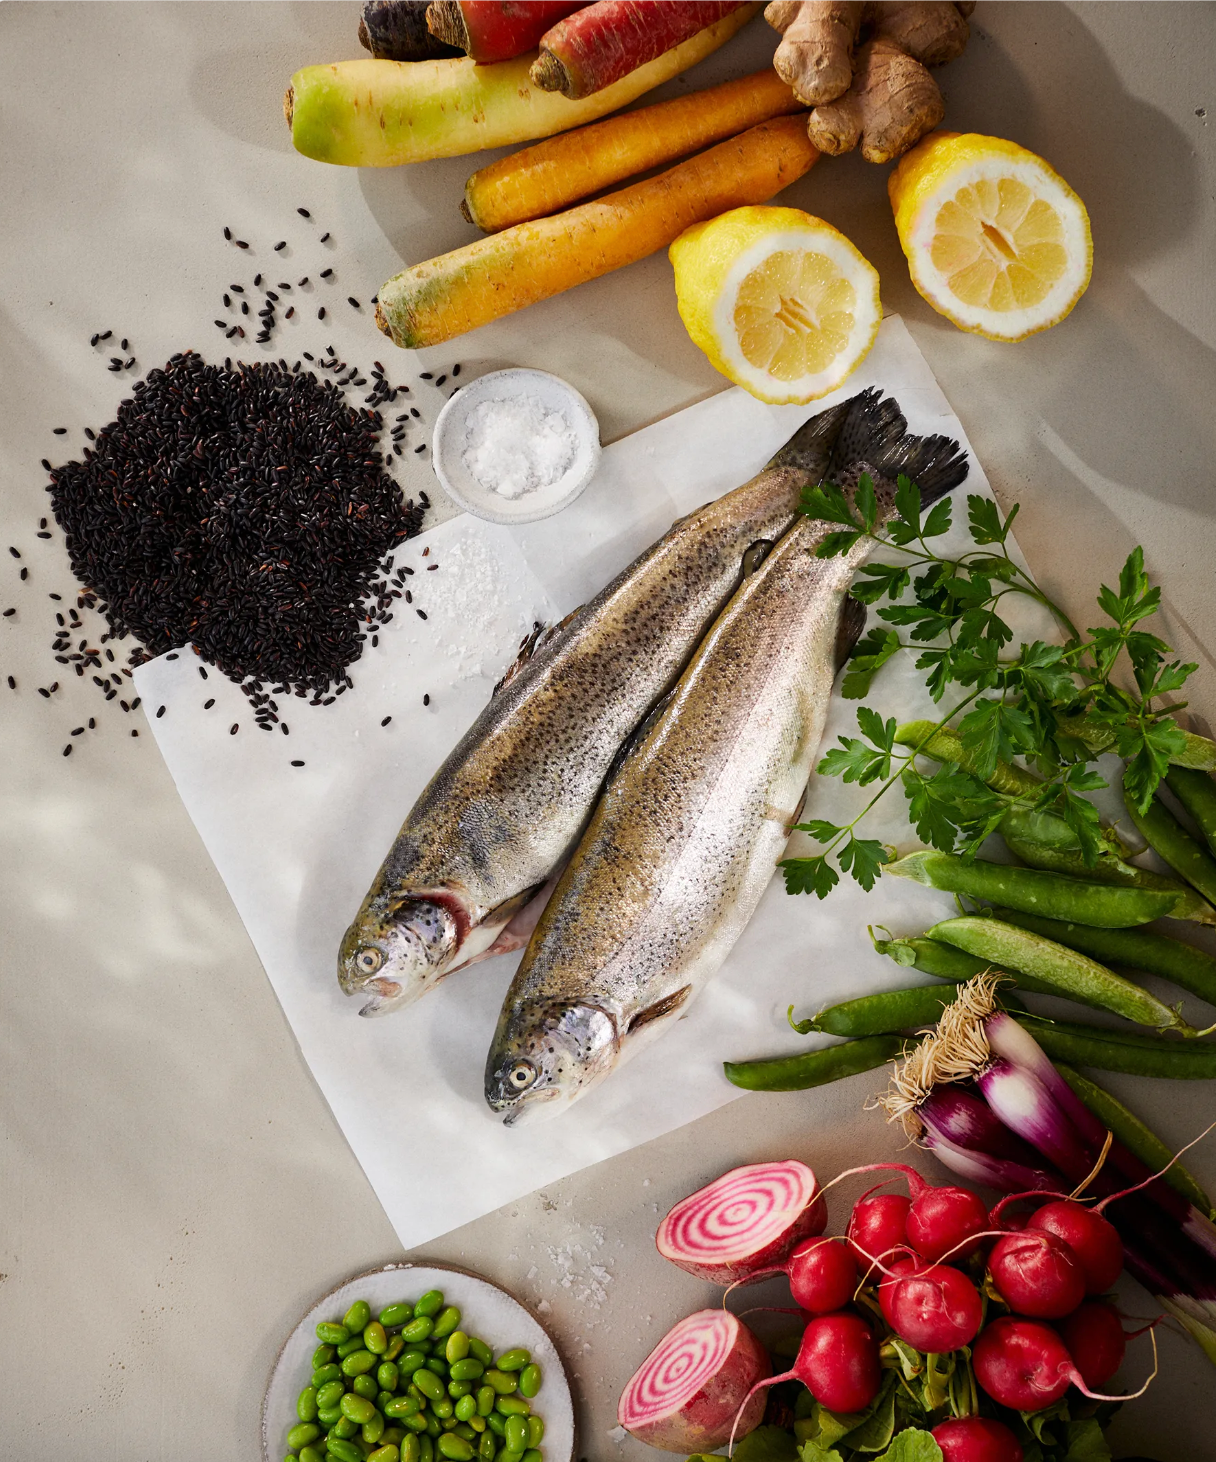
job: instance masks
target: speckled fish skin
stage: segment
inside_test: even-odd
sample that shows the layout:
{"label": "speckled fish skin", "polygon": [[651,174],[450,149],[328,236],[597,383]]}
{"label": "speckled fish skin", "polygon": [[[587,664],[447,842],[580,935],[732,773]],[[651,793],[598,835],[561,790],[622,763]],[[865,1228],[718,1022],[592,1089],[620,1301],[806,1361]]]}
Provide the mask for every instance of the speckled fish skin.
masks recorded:
{"label": "speckled fish skin", "polygon": [[[856,569],[874,548],[862,537],[846,557],[818,559],[813,549],[838,526],[802,518],[743,583],[697,650],[669,702],[612,780],[542,916],[507,996],[486,1067],[486,1099],[508,1121],[560,1112],[678,1018],[722,963],[753,913],[781,857],[815,762],[843,641],[855,640],[865,614],[846,595]],[[966,473],[966,461],[945,438],[911,439],[896,405],[870,392],[854,398],[838,444],[832,477],[846,489],[855,488],[860,470],[871,470],[883,518],[893,510],[894,487],[872,463],[897,474],[912,467],[926,501],[955,485]]]}
{"label": "speckled fish skin", "polygon": [[429,784],[411,811],[339,949],[338,980],[345,993],[364,997],[363,1015],[382,1014],[412,1002],[456,967],[527,943],[549,881],[576,842],[619,750],[669,688],[738,583],[749,547],[779,538],[794,521],[801,489],[822,477],[843,410],[837,406],[806,422],[753,480],[685,517],[602,591],[542,641],[507,680]]}

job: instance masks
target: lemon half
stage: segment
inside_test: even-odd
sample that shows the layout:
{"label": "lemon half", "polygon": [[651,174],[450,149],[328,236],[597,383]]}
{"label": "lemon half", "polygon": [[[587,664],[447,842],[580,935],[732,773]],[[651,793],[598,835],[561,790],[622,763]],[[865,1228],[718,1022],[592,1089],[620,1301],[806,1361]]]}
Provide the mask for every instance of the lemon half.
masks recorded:
{"label": "lemon half", "polygon": [[1092,241],[1088,214],[1080,198],[1043,159],[1012,142],[978,134],[932,133],[903,157],[887,182],[897,229],[915,287],[932,306],[964,330],[1002,341],[1017,341],[1060,322],[1072,310],[1089,283],[1092,264]]}
{"label": "lemon half", "polygon": [[849,241],[832,226],[797,209],[747,205],[687,229],[670,247],[679,311],[691,337],[721,373],[763,401],[780,404],[808,402],[834,390],[868,353],[882,320],[877,272]]}

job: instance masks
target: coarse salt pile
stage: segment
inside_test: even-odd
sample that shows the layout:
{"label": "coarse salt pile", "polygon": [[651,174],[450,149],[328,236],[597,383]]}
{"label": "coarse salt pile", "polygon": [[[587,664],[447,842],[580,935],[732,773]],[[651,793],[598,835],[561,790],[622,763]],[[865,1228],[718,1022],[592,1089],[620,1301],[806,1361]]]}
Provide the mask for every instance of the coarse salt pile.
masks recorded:
{"label": "coarse salt pile", "polygon": [[466,419],[462,462],[469,474],[486,490],[512,500],[560,481],[572,465],[578,444],[570,423],[562,413],[530,395],[488,399],[471,408]]}

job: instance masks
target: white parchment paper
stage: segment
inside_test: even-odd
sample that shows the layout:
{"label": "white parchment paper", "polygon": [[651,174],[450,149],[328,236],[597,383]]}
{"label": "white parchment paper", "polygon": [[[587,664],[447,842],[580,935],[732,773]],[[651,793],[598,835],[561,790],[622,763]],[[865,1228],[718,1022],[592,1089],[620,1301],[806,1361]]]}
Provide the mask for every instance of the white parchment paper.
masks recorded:
{"label": "white parchment paper", "polygon": [[[404,606],[352,670],[356,688],[323,709],[280,696],[290,735],[257,730],[240,691],[214,670],[203,683],[193,651],[160,657],[136,671],[136,683],[162,754],[258,951],[306,1059],[405,1247],[421,1244],[545,1184],[680,1126],[741,1095],[722,1077],[721,1062],[807,1048],[784,1019],[791,1002],[806,1012],[841,998],[908,984],[908,973],[872,952],[866,925],[918,932],[951,910],[949,897],[888,877],[868,896],[846,879],[825,902],[787,896],[778,877],[725,966],[682,1021],[555,1121],[505,1130],[484,1104],[482,1088],[486,1052],[518,955],[487,961],[455,974],[416,1005],[378,1020],[363,1020],[335,983],[339,940],[414,799],[482,707],[532,623],[562,616],[583,601],[683,514],[750,478],[809,415],[865,387],[878,384],[897,398],[913,431],[966,436],[901,320],[886,319],[870,356],[838,395],[801,407],[768,407],[736,388],[703,401],[606,448],[596,479],[574,506],[550,519],[511,530],[461,516],[401,546],[395,558],[416,570],[409,583],[425,621]],[[932,705],[909,655],[886,666],[870,699],[901,720],[932,713]],[[859,791],[827,778],[813,783],[805,815],[847,820]],[[911,847],[914,841],[897,791],[866,822],[867,835]],[[854,704],[835,697],[823,745],[856,730]],[[972,456],[970,477],[956,495],[955,522],[965,523],[965,493],[989,491],[982,469]],[[942,547],[961,552],[970,542],[957,526]],[[1050,626],[1029,619],[1026,631],[1046,635]]]}

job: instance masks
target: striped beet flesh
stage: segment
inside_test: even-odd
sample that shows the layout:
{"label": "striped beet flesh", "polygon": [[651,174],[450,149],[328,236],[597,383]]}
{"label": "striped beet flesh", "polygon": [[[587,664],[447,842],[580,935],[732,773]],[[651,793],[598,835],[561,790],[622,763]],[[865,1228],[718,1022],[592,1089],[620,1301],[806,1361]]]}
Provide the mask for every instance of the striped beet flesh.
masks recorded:
{"label": "striped beet flesh", "polygon": [[656,1234],[656,1247],[664,1257],[695,1276],[726,1285],[781,1264],[804,1238],[823,1233],[827,1216],[813,1171],[796,1159],[747,1165],[734,1169],[677,1204],[661,1223]]}
{"label": "striped beet flesh", "polygon": [[734,1315],[722,1309],[706,1309],[693,1314],[676,1324],[663,1338],[624,1387],[618,1406],[618,1422],[637,1439],[659,1449],[688,1454],[712,1451],[732,1438],[756,1429],[765,1411],[765,1392],[753,1388],[772,1373],[767,1353],[752,1332]]}

